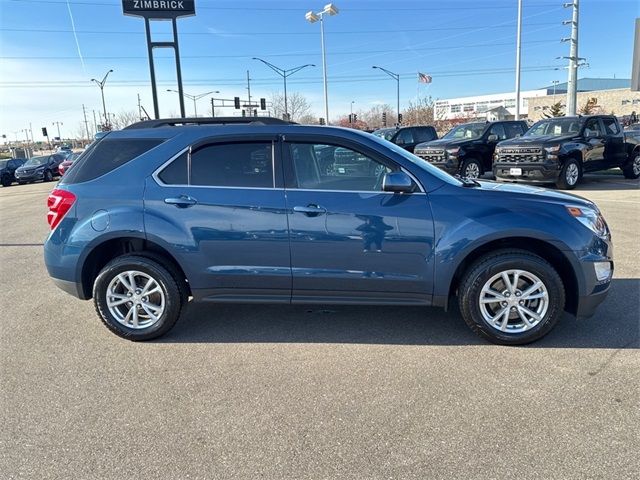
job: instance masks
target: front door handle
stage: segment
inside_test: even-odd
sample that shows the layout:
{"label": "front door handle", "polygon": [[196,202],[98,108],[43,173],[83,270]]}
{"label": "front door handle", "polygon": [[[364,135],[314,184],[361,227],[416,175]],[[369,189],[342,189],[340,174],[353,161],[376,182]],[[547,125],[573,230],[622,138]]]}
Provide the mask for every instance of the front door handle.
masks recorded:
{"label": "front door handle", "polygon": [[306,206],[296,206],[292,208],[294,212],[302,213],[310,217],[325,214],[327,210],[323,207],[314,204],[310,204]]}
{"label": "front door handle", "polygon": [[187,208],[196,204],[197,204],[197,200],[187,195],[181,195],[177,197],[171,197],[163,199],[165,203],[170,205],[174,205],[179,208]]}

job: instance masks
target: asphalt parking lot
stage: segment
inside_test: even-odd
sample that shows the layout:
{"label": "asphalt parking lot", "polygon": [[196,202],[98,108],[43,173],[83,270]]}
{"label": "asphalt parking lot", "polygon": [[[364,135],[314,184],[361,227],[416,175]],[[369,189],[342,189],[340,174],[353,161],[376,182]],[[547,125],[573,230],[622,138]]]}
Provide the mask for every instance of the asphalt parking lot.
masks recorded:
{"label": "asphalt parking lot", "polygon": [[186,317],[162,340],[132,344],[113,335],[99,322],[91,302],[78,301],[57,289],[48,278],[42,259],[42,244],[47,232],[45,199],[53,183],[0,188],[0,382],[0,476],[4,478],[62,479],[121,478],[365,479],[374,478],[524,478],[547,479],[592,478],[636,478],[640,469],[640,343],[640,183],[615,175],[592,175],[575,192],[598,203],[613,231],[616,267],[612,290],[593,318],[578,321],[568,316],[547,337],[528,347],[502,347],[485,343],[470,332],[456,311],[420,308],[189,305]]}

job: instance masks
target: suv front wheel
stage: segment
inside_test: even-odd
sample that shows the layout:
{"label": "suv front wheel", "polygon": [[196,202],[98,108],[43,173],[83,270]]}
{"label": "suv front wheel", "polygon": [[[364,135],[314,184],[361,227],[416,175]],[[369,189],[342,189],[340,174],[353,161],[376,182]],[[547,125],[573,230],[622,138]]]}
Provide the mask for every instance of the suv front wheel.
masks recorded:
{"label": "suv front wheel", "polygon": [[134,255],[126,255],[113,260],[104,267],[94,282],[93,296],[96,310],[105,325],[115,334],[133,341],[148,340],[161,336],[170,330],[179,318],[185,302],[177,283],[177,279],[160,263],[146,257]]}
{"label": "suv front wheel", "polygon": [[493,343],[505,345],[518,345],[532,342],[544,336],[553,328],[560,318],[564,309],[565,293],[562,281],[555,269],[546,261],[537,255],[521,250],[501,250],[483,256],[468,269],[460,285],[459,303],[462,315],[465,321],[472,330]]}

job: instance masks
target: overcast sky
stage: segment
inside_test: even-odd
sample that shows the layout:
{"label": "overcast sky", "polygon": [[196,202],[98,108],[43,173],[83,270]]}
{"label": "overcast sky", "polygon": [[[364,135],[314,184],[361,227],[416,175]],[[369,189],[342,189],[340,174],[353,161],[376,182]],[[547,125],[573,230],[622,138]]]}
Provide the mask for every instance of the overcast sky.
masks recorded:
{"label": "overcast sky", "polygon": [[[516,0],[386,1],[338,0],[339,15],[325,19],[331,117],[348,112],[351,100],[355,100],[354,109],[367,109],[375,103],[395,103],[395,81],[370,67],[376,64],[401,74],[401,102],[404,106],[418,95],[439,98],[514,91]],[[143,20],[123,15],[120,0],[0,0],[0,131],[10,139],[32,122],[35,140],[41,139],[40,128],[46,126],[55,133],[54,121],[62,122],[63,137],[77,132],[85,103],[90,119],[102,110],[99,89],[89,79],[102,78],[107,69],[113,69],[105,90],[108,111],[137,110],[137,93],[148,112],[153,112]],[[316,115],[322,115],[322,78],[319,25],[304,21],[306,10],[322,10],[325,1],[250,1],[196,0],[197,15],[178,20],[185,92],[195,94],[219,89],[221,98],[246,97],[246,70],[252,72],[252,96],[265,97],[282,88],[282,80],[252,57],[258,56],[286,69],[307,63],[318,64],[290,78],[289,91],[298,91],[308,98]],[[633,0],[581,0],[580,56],[587,58],[591,68],[581,70],[579,76],[630,78],[634,18],[640,16],[640,2]],[[566,81],[565,63],[554,58],[568,54],[568,43],[560,43],[560,38],[569,36],[569,27],[560,23],[570,17],[570,9],[562,9],[562,0],[524,0],[522,66],[522,90],[541,88],[555,80]],[[177,94],[165,92],[176,87],[173,57],[169,50],[156,52],[161,112],[164,116],[178,112]],[[169,40],[170,22],[158,22],[154,27],[154,40]],[[417,84],[417,71],[433,75],[433,84],[426,86]],[[199,112],[207,111],[208,98],[199,102]],[[192,102],[186,102],[187,114],[192,111]]]}

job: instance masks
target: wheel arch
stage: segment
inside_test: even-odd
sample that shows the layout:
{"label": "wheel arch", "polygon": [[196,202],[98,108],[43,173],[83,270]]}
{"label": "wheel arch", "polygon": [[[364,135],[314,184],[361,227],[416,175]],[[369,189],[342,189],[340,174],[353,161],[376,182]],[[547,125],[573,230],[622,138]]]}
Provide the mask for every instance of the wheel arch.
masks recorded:
{"label": "wheel arch", "polygon": [[565,309],[568,313],[576,314],[578,305],[579,291],[578,279],[573,266],[568,258],[558,247],[544,240],[528,237],[507,237],[489,241],[477,246],[465,255],[456,268],[450,282],[447,300],[447,306],[451,299],[456,296],[463,277],[470,267],[482,256],[497,250],[506,249],[514,249],[523,250],[539,256],[551,264],[557,271],[564,285],[566,294]]}
{"label": "wheel arch", "polygon": [[177,281],[181,282],[188,295],[191,294],[187,277],[177,260],[168,250],[158,243],[143,237],[127,236],[120,236],[106,239],[93,246],[81,264],[80,276],[83,298],[88,299],[92,298],[93,283],[98,274],[107,263],[117,257],[128,254],[137,254],[141,256],[146,256],[162,264],[174,272]]}

